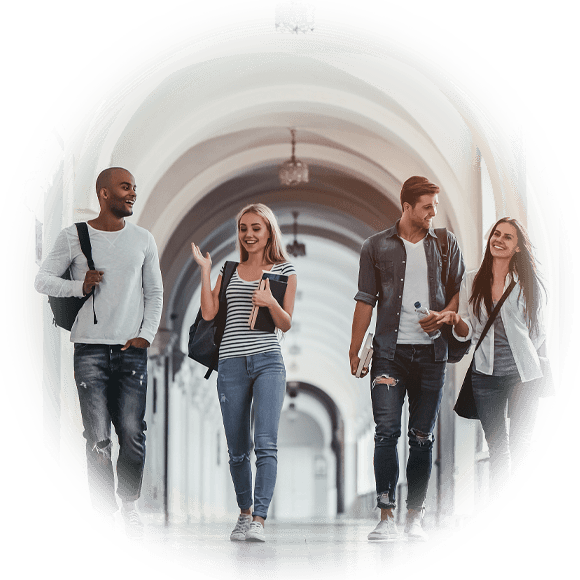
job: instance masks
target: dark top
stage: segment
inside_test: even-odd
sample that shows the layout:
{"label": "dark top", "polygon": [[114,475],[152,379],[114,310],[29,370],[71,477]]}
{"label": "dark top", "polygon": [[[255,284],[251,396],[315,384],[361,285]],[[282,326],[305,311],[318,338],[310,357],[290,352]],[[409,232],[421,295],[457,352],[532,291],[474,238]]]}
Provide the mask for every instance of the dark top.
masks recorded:
{"label": "dark top", "polygon": [[[374,356],[393,360],[395,352],[401,307],[406,265],[406,253],[403,242],[397,232],[398,220],[395,225],[368,238],[363,244],[360,257],[358,291],[354,299],[368,304],[374,307],[378,300],[377,320],[373,343]],[[449,270],[447,280],[447,295],[441,280],[442,268],[442,260],[435,231],[431,227],[423,240],[427,264],[430,310],[439,311],[443,309],[451,298],[459,291],[465,268],[463,257],[454,234],[448,231],[448,258]],[[434,342],[435,361],[447,361],[447,333],[443,332]]]}

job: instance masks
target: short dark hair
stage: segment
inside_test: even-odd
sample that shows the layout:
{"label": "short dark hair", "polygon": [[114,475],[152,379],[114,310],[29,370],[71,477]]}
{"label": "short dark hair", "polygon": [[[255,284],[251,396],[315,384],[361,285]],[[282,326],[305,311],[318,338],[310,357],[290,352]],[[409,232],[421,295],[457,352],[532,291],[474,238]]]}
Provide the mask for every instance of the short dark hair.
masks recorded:
{"label": "short dark hair", "polygon": [[420,176],[413,176],[406,180],[403,184],[400,195],[400,199],[402,210],[404,207],[404,203],[409,203],[413,208],[417,202],[419,197],[426,194],[431,195],[439,193],[440,189],[437,185],[431,182],[427,178]]}

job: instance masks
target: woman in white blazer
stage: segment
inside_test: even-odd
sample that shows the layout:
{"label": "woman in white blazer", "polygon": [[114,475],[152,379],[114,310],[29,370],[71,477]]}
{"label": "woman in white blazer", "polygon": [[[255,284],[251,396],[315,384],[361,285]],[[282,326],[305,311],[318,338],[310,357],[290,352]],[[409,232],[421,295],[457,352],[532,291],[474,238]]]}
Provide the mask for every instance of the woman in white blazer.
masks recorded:
{"label": "woman in white blazer", "polygon": [[[513,279],[515,284],[475,354],[472,369],[473,392],[477,410],[489,448],[492,485],[494,489],[508,478],[512,465],[522,459],[528,447],[534,426],[540,393],[534,386],[542,376],[539,355],[544,354],[545,332],[542,320],[542,306],[545,289],[538,273],[531,243],[524,227],[515,219],[506,217],[499,220],[491,230],[483,260],[479,270],[468,273],[462,282],[458,313],[447,312],[441,315],[440,319],[453,326],[453,333],[457,339],[477,344],[490,314]],[[510,420],[508,429],[508,408]]]}

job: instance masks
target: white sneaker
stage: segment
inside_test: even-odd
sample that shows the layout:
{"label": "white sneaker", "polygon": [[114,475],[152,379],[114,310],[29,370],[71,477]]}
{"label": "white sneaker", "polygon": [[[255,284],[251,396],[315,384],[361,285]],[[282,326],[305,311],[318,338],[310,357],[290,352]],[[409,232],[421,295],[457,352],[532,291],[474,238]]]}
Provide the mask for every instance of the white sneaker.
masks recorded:
{"label": "white sneaker", "polygon": [[246,537],[246,533],[250,526],[252,520],[252,516],[248,514],[240,514],[233,530],[230,535],[230,541],[245,541]]}
{"label": "white sneaker", "polygon": [[136,509],[131,509],[127,510],[121,507],[121,513],[123,517],[125,528],[126,535],[131,539],[139,539],[143,537],[144,531],[144,526],[139,514]]}
{"label": "white sneaker", "polygon": [[423,510],[408,510],[407,515],[405,529],[408,539],[419,541],[427,541],[429,537],[427,533],[422,529]]}
{"label": "white sneaker", "polygon": [[389,518],[380,521],[372,532],[368,536],[368,541],[391,541],[399,539],[400,537],[394,518]]}
{"label": "white sneaker", "polygon": [[246,531],[245,540],[248,541],[261,542],[265,542],[265,538],[264,529],[263,525],[257,521],[252,521],[247,532]]}

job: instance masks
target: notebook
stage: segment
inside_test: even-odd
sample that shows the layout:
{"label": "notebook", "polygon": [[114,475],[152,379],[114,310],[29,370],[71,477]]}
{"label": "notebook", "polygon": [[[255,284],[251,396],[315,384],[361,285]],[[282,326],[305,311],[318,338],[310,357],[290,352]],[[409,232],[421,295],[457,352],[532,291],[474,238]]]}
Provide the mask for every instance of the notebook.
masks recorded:
{"label": "notebook", "polygon": [[[288,276],[281,274],[268,271],[263,271],[259,286],[260,290],[265,288],[266,278],[269,279],[271,293],[282,307],[285,292],[287,287]],[[250,328],[254,330],[260,330],[274,333],[276,328],[268,308],[253,306],[249,320]]]}
{"label": "notebook", "polygon": [[372,344],[373,340],[373,334],[369,332],[367,335],[366,340],[364,345],[360,356],[360,360],[355,376],[360,379],[363,369],[369,367],[372,358],[373,352]]}

